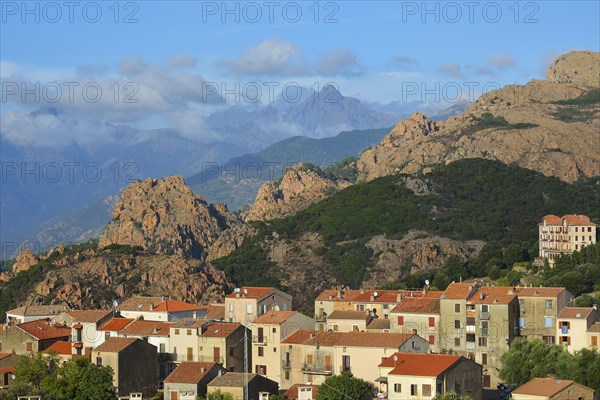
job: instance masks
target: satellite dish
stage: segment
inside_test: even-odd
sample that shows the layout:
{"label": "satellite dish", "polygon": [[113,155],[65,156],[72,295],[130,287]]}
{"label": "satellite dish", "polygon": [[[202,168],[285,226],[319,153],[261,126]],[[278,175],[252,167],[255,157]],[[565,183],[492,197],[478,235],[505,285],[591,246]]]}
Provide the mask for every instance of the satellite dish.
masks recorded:
{"label": "satellite dish", "polygon": [[374,297],[377,297],[378,296],[378,292],[376,290],[373,294]]}
{"label": "satellite dish", "polygon": [[114,308],[118,307],[119,303],[117,300],[113,300],[112,303],[112,305]]}
{"label": "satellite dish", "polygon": [[274,311],[279,311],[280,309],[281,308],[277,305],[276,305],[273,307]]}
{"label": "satellite dish", "polygon": [[240,292],[240,288],[237,288],[237,286],[234,290],[235,293],[239,293]]}
{"label": "satellite dish", "polygon": [[242,292],[244,293],[242,294],[247,294],[248,292],[246,288],[244,288]]}
{"label": "satellite dish", "polygon": [[10,378],[13,380],[17,379],[15,378],[17,377],[13,374],[11,374]]}
{"label": "satellite dish", "polygon": [[427,287],[430,283],[429,280],[426,279],[425,281],[425,285],[427,285]]}
{"label": "satellite dish", "polygon": [[398,357],[399,356],[395,355],[392,357],[394,361],[398,361]]}

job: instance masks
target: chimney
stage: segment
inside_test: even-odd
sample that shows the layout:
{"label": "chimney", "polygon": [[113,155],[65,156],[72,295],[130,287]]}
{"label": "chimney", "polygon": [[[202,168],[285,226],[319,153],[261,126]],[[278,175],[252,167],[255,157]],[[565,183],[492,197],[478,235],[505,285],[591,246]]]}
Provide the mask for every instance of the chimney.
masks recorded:
{"label": "chimney", "polygon": [[374,297],[375,298],[373,294],[371,294],[370,299],[371,302],[374,301]]}
{"label": "chimney", "polygon": [[404,296],[403,297],[403,293],[399,293],[398,295],[397,293],[397,301],[398,303],[401,302]]}
{"label": "chimney", "polygon": [[485,294],[482,292],[480,292],[480,295],[479,297],[482,301],[485,297]]}
{"label": "chimney", "polygon": [[236,292],[236,298],[239,298],[240,297],[240,293],[238,292]]}

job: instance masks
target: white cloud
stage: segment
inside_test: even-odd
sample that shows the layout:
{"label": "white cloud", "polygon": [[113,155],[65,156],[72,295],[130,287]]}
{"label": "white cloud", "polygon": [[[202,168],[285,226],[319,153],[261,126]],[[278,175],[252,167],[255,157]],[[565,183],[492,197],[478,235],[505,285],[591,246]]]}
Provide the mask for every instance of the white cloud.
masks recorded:
{"label": "white cloud", "polygon": [[453,63],[448,63],[442,65],[438,67],[437,71],[441,73],[445,74],[451,77],[456,78],[462,79],[465,78],[465,74],[463,73],[462,68],[459,64]]}
{"label": "white cloud", "polygon": [[335,76],[339,75],[346,76],[355,76],[362,73],[362,69],[359,64],[355,53],[348,49],[337,49],[320,55],[316,69],[317,73],[324,76]]}
{"label": "white cloud", "polygon": [[173,54],[169,59],[169,66],[173,68],[190,68],[195,67],[197,63],[197,59],[192,56],[184,54]]}
{"label": "white cloud", "polygon": [[492,66],[498,69],[503,69],[515,67],[517,63],[510,55],[504,54],[498,54],[494,55],[488,55],[487,60]]}
{"label": "white cloud", "polygon": [[302,54],[300,49],[293,43],[278,39],[267,39],[259,44],[250,48],[238,57],[228,60],[223,60],[218,63],[235,74],[244,76],[251,75],[265,75],[269,74],[273,75],[288,76],[301,74],[305,71],[302,65]]}

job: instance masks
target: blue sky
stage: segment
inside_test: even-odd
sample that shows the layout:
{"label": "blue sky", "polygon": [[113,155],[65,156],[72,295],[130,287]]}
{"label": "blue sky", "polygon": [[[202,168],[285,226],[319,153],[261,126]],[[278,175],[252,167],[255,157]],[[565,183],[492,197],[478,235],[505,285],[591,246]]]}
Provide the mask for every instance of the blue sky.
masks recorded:
{"label": "blue sky", "polygon": [[[431,88],[438,82],[442,85],[452,82],[468,92],[467,82],[483,85],[492,82],[501,85],[543,78],[550,61],[559,54],[575,49],[600,50],[599,1],[403,2],[399,1],[277,2],[203,2],[199,1],[79,2],[71,9],[62,2],[2,2],[0,73],[3,82],[82,82],[104,82],[104,94],[112,82],[139,84],[136,105],[128,109],[121,104],[96,103],[70,106],[75,110],[101,120],[135,124],[152,124],[154,114],[165,114],[155,122],[165,124],[195,123],[195,114],[208,112],[216,106],[200,96],[202,82],[213,82],[231,89],[237,81],[242,86],[250,82],[277,82],[280,86],[292,82],[305,86],[320,87],[328,82],[336,83],[343,94],[381,103],[406,100],[405,84],[411,82]],[[39,102],[20,101],[17,94],[2,99],[3,112],[39,106]],[[225,14],[223,4],[234,13]],[[257,9],[262,15],[255,23]],[[26,3],[30,13],[22,8]]]}

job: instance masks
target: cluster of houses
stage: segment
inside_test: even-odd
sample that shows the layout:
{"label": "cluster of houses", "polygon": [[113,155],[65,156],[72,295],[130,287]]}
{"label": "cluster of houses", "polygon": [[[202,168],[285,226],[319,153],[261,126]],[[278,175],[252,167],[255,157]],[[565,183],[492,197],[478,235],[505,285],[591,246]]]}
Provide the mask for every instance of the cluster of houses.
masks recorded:
{"label": "cluster of houses", "polygon": [[[147,398],[162,389],[165,400],[189,400],[217,391],[231,393],[235,399],[265,399],[271,394],[283,393],[287,398],[314,399],[321,385],[332,375],[348,372],[373,384],[374,397],[394,399],[428,399],[451,390],[481,400],[483,388],[496,388],[499,378],[500,358],[517,336],[565,345],[571,353],[584,347],[597,348],[600,337],[600,313],[594,308],[570,307],[574,297],[564,288],[536,287],[495,287],[476,282],[451,283],[445,291],[421,290],[326,290],[316,298],[314,318],[292,310],[292,296],[277,289],[268,287],[243,287],[226,296],[224,304],[201,306],[158,297],[134,296],[111,310],[70,310],[58,305],[20,307],[8,312],[6,324],[2,324],[0,346],[0,387],[10,386],[18,356],[54,352],[65,361],[74,357],[89,357],[96,365],[112,366],[114,385],[120,398]],[[541,381],[532,381],[513,392],[513,398],[536,398],[536,390],[543,394],[553,388],[558,392],[580,393],[575,398],[593,400],[593,391],[574,382],[549,378]]]}
{"label": "cluster of houses", "polygon": [[[0,388],[10,386],[19,356],[53,352],[65,361],[75,357],[89,357],[94,364],[112,367],[114,386],[122,399],[147,398],[162,389],[165,400],[193,400],[216,391],[231,393],[235,399],[268,399],[269,395],[283,393],[287,398],[307,400],[314,398],[328,377],[346,372],[371,383],[377,398],[402,399],[426,399],[451,391],[479,400],[485,388],[496,388],[500,383],[501,358],[515,338],[540,339],[547,343],[564,345],[570,353],[585,348],[598,348],[600,340],[600,314],[595,307],[572,307],[574,297],[563,287],[503,287],[484,285],[482,281],[452,283],[443,291],[435,291],[426,286],[421,290],[326,290],[315,299],[314,318],[292,310],[292,296],[272,287],[242,287],[226,296],[224,303],[201,306],[165,298],[136,296],[109,310],[71,310],[59,305],[21,307],[7,312],[6,323],[1,325],[0,348]],[[571,253],[596,242],[596,226],[584,215],[555,216],[547,214],[539,225],[540,256],[552,263],[560,254]],[[549,377],[533,380],[511,392],[514,399],[568,399],[593,400],[594,391],[578,383]]]}

